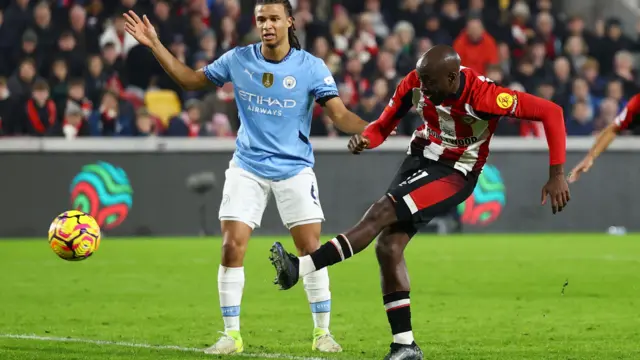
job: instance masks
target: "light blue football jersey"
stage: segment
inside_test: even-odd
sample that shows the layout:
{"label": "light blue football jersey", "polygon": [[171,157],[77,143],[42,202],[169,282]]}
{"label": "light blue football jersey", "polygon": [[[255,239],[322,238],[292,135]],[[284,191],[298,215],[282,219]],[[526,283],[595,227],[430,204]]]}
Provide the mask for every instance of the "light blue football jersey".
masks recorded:
{"label": "light blue football jersey", "polygon": [[222,86],[225,82],[232,82],[234,86],[235,100],[238,108],[241,124],[238,132],[233,160],[240,167],[263,178],[274,180],[281,180],[294,176],[306,167],[314,167],[314,157],[309,138],[314,102],[319,99],[338,96],[338,91],[334,79],[322,60],[303,50],[292,49],[281,62],[273,62],[265,59],[261,52],[261,42],[249,46],[232,49],[204,68],[204,72],[208,79],[218,86]]}

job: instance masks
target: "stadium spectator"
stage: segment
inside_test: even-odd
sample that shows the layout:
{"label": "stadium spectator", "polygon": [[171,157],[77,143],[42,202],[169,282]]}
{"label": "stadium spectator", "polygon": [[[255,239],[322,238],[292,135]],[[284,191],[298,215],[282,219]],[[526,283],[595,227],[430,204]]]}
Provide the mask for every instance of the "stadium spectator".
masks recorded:
{"label": "stadium spectator", "polygon": [[633,56],[628,50],[619,50],[614,57],[614,61],[613,78],[620,80],[623,85],[623,89],[625,97],[629,98],[640,91],[636,77],[636,73],[633,69]]}
{"label": "stadium spectator", "polygon": [[628,98],[625,96],[624,92],[623,83],[618,79],[612,79],[607,83],[606,92],[606,97],[615,100],[619,105],[620,112],[626,104]]}
{"label": "stadium spectator", "polygon": [[107,44],[113,44],[115,52],[118,57],[125,58],[127,54],[134,46],[138,45],[136,40],[124,30],[125,26],[125,20],[119,13],[113,17],[100,37],[99,43],[102,48]]}
{"label": "stadium spectator", "polygon": [[46,81],[39,79],[34,83],[30,98],[23,103],[19,112],[20,133],[32,136],[43,136],[51,134],[56,125],[57,111],[55,103],[50,97],[50,88]]}
{"label": "stadium spectator", "polygon": [[561,48],[559,40],[556,37],[553,32],[554,30],[554,19],[549,13],[545,12],[540,12],[536,18],[536,31],[537,35],[541,40],[545,47],[547,59],[553,60]]}
{"label": "stadium spectator", "polygon": [[603,99],[600,104],[599,113],[597,118],[594,124],[597,131],[599,131],[605,128],[612,123],[618,114],[618,109],[619,107],[617,102],[611,98]]}
{"label": "stadium spectator", "polygon": [[481,20],[476,18],[472,18],[467,21],[466,29],[455,39],[453,46],[460,56],[462,60],[462,65],[470,68],[480,73],[484,74],[486,70],[487,66],[498,63],[498,51],[495,39],[490,34],[485,31]]}
{"label": "stadium spectator", "polygon": [[134,119],[133,108],[130,104],[120,100],[119,93],[112,90],[107,90],[103,95],[98,109],[93,112],[89,118],[90,131],[93,136],[127,136],[132,135],[132,127]]}
{"label": "stadium spectator", "polygon": [[587,58],[582,67],[580,73],[587,81],[589,85],[590,91],[594,96],[603,97],[605,94],[606,80],[599,74],[599,63],[593,58]]}
{"label": "stadium spectator", "polygon": [[452,45],[453,41],[450,33],[445,30],[441,28],[441,24],[440,19],[437,14],[433,13],[427,15],[425,22],[424,28],[419,32],[419,36],[429,38],[433,43],[440,44]]}
{"label": "stadium spectator", "polygon": [[[58,30],[55,24],[52,23],[52,14],[48,3],[44,2],[39,2],[34,9],[34,22],[32,30],[35,34],[39,53],[46,54],[50,54],[55,53],[58,36]],[[44,69],[48,69],[47,63]],[[43,76],[48,76],[48,74],[43,74]]]}
{"label": "stadium spectator", "polygon": [[585,79],[578,77],[573,80],[572,89],[572,94],[569,99],[569,105],[572,106],[579,102],[586,104],[590,111],[589,114],[589,119],[593,120],[600,106],[601,99],[590,94],[589,90],[588,83]]}
{"label": "stadium spectator", "polygon": [[565,42],[564,51],[565,55],[569,60],[572,66],[573,73],[577,73],[585,64],[588,58],[588,49],[585,40],[580,36],[573,35],[567,38]]}
{"label": "stadium spectator", "polygon": [[202,123],[200,107],[200,100],[192,99],[185,103],[185,111],[169,120],[168,126],[164,134],[165,136],[192,137],[197,137],[205,134],[206,128],[202,126]]}
{"label": "stadium spectator", "polygon": [[89,125],[85,118],[83,111],[76,103],[72,103],[67,105],[64,115],[64,119],[60,126],[56,126],[52,134],[55,136],[62,136],[68,139],[73,139],[90,135]]}
{"label": "stadium spectator", "polygon": [[591,135],[594,131],[594,125],[591,108],[589,104],[583,101],[579,101],[573,104],[569,119],[566,122],[566,130],[568,135],[575,135],[584,136]]}
{"label": "stadium spectator", "polygon": [[136,112],[135,126],[133,132],[134,136],[142,137],[156,135],[158,132],[158,120],[153,118],[153,117],[145,107],[140,107]]}
{"label": "stadium spectator", "polygon": [[20,102],[24,101],[31,96],[31,90],[32,86],[38,77],[35,62],[32,58],[24,58],[21,62],[14,74],[10,77],[7,84],[10,92],[14,99]]}

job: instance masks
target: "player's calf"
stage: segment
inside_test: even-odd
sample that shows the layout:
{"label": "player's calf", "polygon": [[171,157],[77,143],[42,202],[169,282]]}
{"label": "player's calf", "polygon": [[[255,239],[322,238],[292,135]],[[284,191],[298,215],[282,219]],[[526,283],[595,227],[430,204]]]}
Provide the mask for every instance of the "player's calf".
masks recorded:
{"label": "player's calf", "polygon": [[354,227],[345,233],[338,236],[323,245],[316,251],[308,256],[300,257],[300,277],[312,272],[345,260],[365,249],[384,228],[396,221],[395,207],[391,201],[386,196],[370,207],[360,222]]}
{"label": "player's calf", "polygon": [[275,283],[280,285],[280,289],[288,289],[296,284],[299,279],[315,271],[345,260],[366,248],[384,228],[396,222],[397,220],[394,203],[386,196],[375,203],[365,214],[362,220],[354,227],[345,233],[339,235],[323,245],[310,255],[298,257],[285,251],[283,246],[278,241],[272,246],[270,259],[277,272]]}

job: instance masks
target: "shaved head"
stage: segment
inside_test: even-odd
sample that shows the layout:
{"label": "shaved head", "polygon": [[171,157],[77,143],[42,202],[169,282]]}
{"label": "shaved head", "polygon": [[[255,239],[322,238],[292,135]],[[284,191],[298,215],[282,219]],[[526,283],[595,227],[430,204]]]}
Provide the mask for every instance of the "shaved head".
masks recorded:
{"label": "shaved head", "polygon": [[461,60],[458,54],[452,47],[445,45],[435,45],[420,57],[416,65],[416,70],[421,83],[421,90],[425,96],[429,98],[433,103],[437,105],[450,95],[456,93],[460,84],[459,77]]}

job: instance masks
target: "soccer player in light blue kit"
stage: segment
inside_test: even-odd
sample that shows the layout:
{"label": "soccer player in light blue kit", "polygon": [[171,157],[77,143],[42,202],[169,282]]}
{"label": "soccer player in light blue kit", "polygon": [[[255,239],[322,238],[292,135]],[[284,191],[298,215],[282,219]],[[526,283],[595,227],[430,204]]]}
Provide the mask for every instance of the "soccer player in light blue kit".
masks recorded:
{"label": "soccer player in light blue kit", "polygon": [[[338,128],[347,133],[360,134],[368,124],[346,108],[340,99],[334,79],[322,60],[302,50],[295,35],[290,0],[258,0],[255,10],[256,23],[261,33],[261,43],[233,49],[202,69],[195,71],[182,64],[161,44],[153,27],[145,15],[142,20],[133,12],[124,15],[127,21],[126,30],[142,44],[148,46],[168,74],[185,89],[199,89],[212,84],[219,86],[232,81],[241,122],[235,152],[227,170],[219,216],[223,235],[222,258],[218,273],[218,284],[220,303],[225,329],[219,340],[204,352],[211,354],[227,354],[243,352],[239,318],[242,294],[245,280],[243,261],[249,238],[255,228],[259,227],[269,196],[273,192],[283,224],[289,229],[300,255],[305,255],[319,249],[321,226],[324,216],[319,202],[317,181],[313,171],[314,159],[309,137],[314,101],[322,104]],[[312,348],[323,352],[338,352],[342,350],[329,331],[331,297],[328,272],[324,269],[308,275],[303,279],[314,323]]]}

